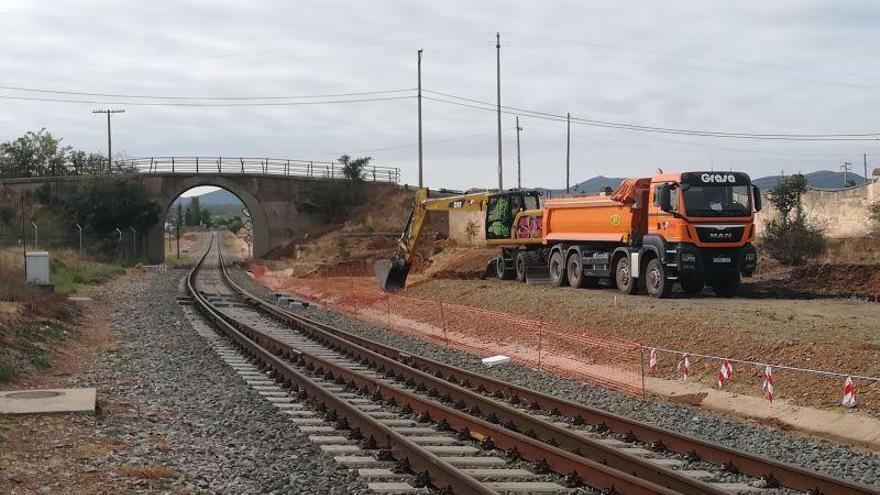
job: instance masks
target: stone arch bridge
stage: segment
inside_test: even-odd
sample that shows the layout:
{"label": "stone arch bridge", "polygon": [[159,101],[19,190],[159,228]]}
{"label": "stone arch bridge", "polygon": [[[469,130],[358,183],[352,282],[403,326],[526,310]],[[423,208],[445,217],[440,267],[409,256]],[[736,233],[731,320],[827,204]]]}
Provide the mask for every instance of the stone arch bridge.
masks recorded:
{"label": "stone arch bridge", "polygon": [[[238,197],[249,211],[253,225],[253,256],[261,256],[292,238],[300,232],[314,230],[327,222],[326,209],[351,186],[351,181],[343,173],[339,163],[265,158],[187,157],[154,157],[115,162],[124,172],[132,175],[153,193],[162,210],[160,218],[164,219],[175,200],[187,190],[201,186],[213,186],[223,188]],[[379,200],[398,184],[400,177],[399,168],[370,166],[364,170],[362,187],[369,198]],[[146,257],[150,262],[159,263],[164,262],[164,225],[159,224],[146,231]],[[79,176],[65,177],[46,177],[4,180],[1,185],[8,188],[33,191],[49,182],[80,180]]]}

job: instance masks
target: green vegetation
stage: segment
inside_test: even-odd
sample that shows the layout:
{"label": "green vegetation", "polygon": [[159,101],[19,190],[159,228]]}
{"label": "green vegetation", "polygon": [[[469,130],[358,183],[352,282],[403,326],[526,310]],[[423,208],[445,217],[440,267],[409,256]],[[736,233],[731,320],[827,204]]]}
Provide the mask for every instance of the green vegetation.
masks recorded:
{"label": "green vegetation", "polygon": [[116,264],[108,264],[82,260],[72,257],[63,257],[57,256],[52,261],[50,279],[57,293],[66,295],[77,291],[80,285],[86,284],[91,285],[103,283],[120,274],[124,273],[124,268]]}
{"label": "green vegetation", "polygon": [[800,265],[808,259],[818,256],[825,251],[827,240],[821,228],[809,220],[803,210],[801,198],[808,188],[807,182],[803,175],[797,174],[784,179],[778,186],[770,191],[769,200],[777,208],[777,217],[765,221],[765,228],[760,240],[763,249],[767,251],[769,255],[784,265]]}
{"label": "green vegetation", "polygon": [[77,150],[70,146],[61,146],[60,141],[42,128],[39,132],[30,131],[17,139],[0,144],[0,178],[33,177],[48,177],[52,176],[96,174],[106,169],[107,162],[106,158],[98,154]]}
{"label": "green vegetation", "polygon": [[348,155],[346,154],[337,159],[337,160],[343,167],[342,171],[345,177],[355,182],[363,181],[363,176],[366,168],[372,159],[371,157],[364,157],[353,159]]}

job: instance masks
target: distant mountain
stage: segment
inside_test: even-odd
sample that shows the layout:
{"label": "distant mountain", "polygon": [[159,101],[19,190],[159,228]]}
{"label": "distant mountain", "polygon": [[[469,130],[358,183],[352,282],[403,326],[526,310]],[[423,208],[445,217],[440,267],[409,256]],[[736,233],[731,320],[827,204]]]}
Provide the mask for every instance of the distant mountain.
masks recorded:
{"label": "distant mountain", "polygon": [[[813,172],[804,175],[809,185],[815,188],[840,189],[844,187],[844,173],[826,170]],[[753,183],[763,190],[769,190],[776,186],[781,180],[783,176],[771,176],[758,179],[754,179]],[[847,179],[853,181],[857,186],[865,183],[864,177],[855,173],[847,173]]]}
{"label": "distant mountain", "polygon": [[[237,196],[223,189],[218,190],[196,196],[199,198],[200,207],[209,211],[212,215],[221,216],[240,216],[240,211],[243,206]],[[186,198],[180,197],[175,203],[181,203],[185,210],[190,204],[191,198]]]}
{"label": "distant mountain", "polygon": [[[602,176],[599,176],[571,185],[571,194],[595,194],[602,191],[605,187],[609,187],[613,190],[619,185],[623,178],[609,178]],[[556,194],[565,193],[565,189],[556,189],[536,188],[536,190],[546,193],[548,192]]]}
{"label": "distant mountain", "polygon": [[198,196],[201,206],[216,206],[235,205],[239,205],[241,202],[237,196],[224,189],[218,189],[218,190],[203,194]]}
{"label": "distant mountain", "polygon": [[[595,194],[607,187],[615,190],[623,178],[609,178],[600,175],[573,185],[571,189],[571,194]],[[844,187],[844,173],[824,170],[805,174],[808,184],[814,188],[835,189]],[[774,188],[780,181],[782,176],[769,176],[756,179],[752,182],[764,191]],[[861,175],[854,173],[848,173],[846,179],[854,181],[857,186],[862,184],[866,181]],[[556,194],[565,193],[564,189],[558,189],[536,188],[540,192]]]}

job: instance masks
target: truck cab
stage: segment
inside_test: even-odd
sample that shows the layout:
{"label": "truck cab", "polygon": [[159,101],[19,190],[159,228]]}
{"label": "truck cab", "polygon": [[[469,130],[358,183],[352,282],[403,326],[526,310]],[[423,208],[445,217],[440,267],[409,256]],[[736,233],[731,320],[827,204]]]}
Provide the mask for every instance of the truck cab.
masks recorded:
{"label": "truck cab", "polygon": [[753,242],[755,237],[754,213],[761,210],[760,190],[752,184],[747,174],[735,172],[689,172],[677,174],[660,174],[652,177],[649,190],[647,218],[647,228],[638,252],[640,277],[648,293],[657,297],[666,297],[676,280],[686,293],[700,292],[706,284],[711,285],[718,295],[730,297],[736,293],[742,276],[751,276],[756,267],[757,257]]}

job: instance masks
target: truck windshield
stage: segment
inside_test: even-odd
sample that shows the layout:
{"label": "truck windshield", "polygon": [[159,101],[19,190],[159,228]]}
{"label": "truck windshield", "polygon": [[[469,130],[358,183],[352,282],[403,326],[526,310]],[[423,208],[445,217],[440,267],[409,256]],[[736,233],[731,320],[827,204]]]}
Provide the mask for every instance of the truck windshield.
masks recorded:
{"label": "truck windshield", "polygon": [[751,205],[748,185],[724,186],[719,185],[705,186],[692,185],[683,189],[683,195],[685,211],[687,216],[703,216],[722,217],[747,216],[751,214]]}

